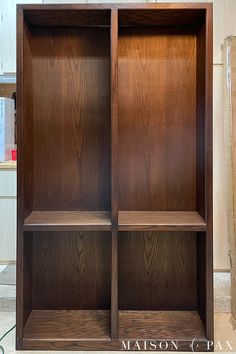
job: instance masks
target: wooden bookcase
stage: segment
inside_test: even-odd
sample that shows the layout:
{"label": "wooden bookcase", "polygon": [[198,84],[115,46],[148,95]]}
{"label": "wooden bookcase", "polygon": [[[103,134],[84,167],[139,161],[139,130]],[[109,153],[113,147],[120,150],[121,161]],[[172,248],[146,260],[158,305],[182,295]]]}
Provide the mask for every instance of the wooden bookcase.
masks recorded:
{"label": "wooden bookcase", "polygon": [[107,350],[136,349],[153,349],[153,340],[159,350],[161,340],[168,340],[168,350],[208,350],[207,341],[213,340],[212,239],[212,4],[168,3],[170,4],[18,5],[17,113],[18,123],[18,239],[17,282],[17,349],[58,350]]}

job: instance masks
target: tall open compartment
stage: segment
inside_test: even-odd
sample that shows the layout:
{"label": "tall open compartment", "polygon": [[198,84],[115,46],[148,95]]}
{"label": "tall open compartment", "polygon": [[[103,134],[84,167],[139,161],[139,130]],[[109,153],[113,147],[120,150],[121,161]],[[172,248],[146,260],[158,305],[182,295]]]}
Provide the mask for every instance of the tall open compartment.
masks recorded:
{"label": "tall open compartment", "polygon": [[111,277],[111,179],[110,174],[111,162],[110,89],[110,10],[86,10],[78,11],[70,8],[66,11],[51,7],[46,11],[29,6],[18,8],[18,53],[18,64],[20,60],[23,85],[18,91],[22,101],[18,110],[20,122],[18,126],[19,142],[18,195],[20,207],[18,211],[18,230],[22,235],[22,239],[18,241],[18,246],[23,252],[17,257],[22,266],[23,278],[21,284],[18,276],[18,304],[18,327],[26,343],[41,342],[48,340],[71,342],[95,338],[102,341],[108,341],[111,336],[110,315],[111,301],[110,297]]}
{"label": "tall open compartment", "polygon": [[195,10],[169,9],[163,8],[154,10],[144,9],[121,9],[118,13],[118,186],[118,225],[119,231],[118,246],[118,316],[119,338],[125,340],[142,339],[179,340],[179,349],[190,349],[194,338],[203,342],[212,330],[208,321],[207,312],[211,306],[211,295],[212,279],[208,272],[211,266],[211,259],[206,259],[211,241],[211,210],[207,204],[211,198],[211,190],[209,170],[211,148],[208,144],[210,138],[208,101],[207,83],[209,74],[206,61],[208,56],[206,11],[202,9]]}
{"label": "tall open compartment", "polygon": [[17,277],[17,349],[117,350],[132,349],[148,349],[162,350],[159,344],[166,339],[169,350],[212,350],[207,341],[213,340],[212,246],[212,4],[164,4],[18,5],[18,59],[17,63],[18,117],[18,242]]}

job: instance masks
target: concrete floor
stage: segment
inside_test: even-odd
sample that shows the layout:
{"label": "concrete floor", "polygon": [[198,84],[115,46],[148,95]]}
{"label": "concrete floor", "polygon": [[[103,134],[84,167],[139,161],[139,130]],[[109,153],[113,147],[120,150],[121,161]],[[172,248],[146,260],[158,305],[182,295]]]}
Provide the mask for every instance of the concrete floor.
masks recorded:
{"label": "concrete floor", "polygon": [[[214,287],[215,325],[215,351],[220,352],[227,352],[236,353],[236,330],[233,330],[230,320],[230,273],[216,273],[214,276]],[[0,285],[0,337],[15,324],[15,285]],[[23,351],[15,352],[15,330],[14,330],[6,336],[0,343],[0,345],[5,349],[5,354],[22,353],[28,354],[37,352]],[[0,272],[5,268],[0,265]],[[46,351],[39,352],[38,350],[37,354],[43,353]],[[69,354],[71,352],[59,352]],[[97,354],[100,352],[88,352]],[[46,352],[47,353],[59,353],[57,352]],[[79,352],[82,353],[89,353],[87,352]]]}

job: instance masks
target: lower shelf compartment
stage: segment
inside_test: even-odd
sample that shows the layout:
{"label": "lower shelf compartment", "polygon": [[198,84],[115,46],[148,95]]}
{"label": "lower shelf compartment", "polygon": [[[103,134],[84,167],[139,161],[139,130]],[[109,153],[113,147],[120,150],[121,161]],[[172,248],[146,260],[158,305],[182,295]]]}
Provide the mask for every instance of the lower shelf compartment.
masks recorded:
{"label": "lower shelf compartment", "polygon": [[110,338],[110,311],[106,310],[33,310],[30,315],[24,329],[24,339],[37,340],[52,340],[57,341],[68,340],[72,341],[87,340],[109,340]]}
{"label": "lower shelf compartment", "polygon": [[[24,329],[23,339],[22,343],[17,343],[18,349],[33,350],[123,350],[153,350],[153,342],[156,346],[155,351],[163,351],[160,343],[167,342],[169,351],[194,351],[209,351],[205,335],[205,330],[202,322],[197,312],[193,311],[128,311],[120,310],[118,315],[119,331],[119,335],[118,340],[112,340],[110,336],[110,311],[106,310],[33,310],[31,313]],[[212,351],[213,347],[209,349]]]}
{"label": "lower shelf compartment", "polygon": [[182,340],[205,339],[205,329],[199,314],[195,311],[129,311],[119,310],[119,339],[141,340],[146,339],[152,340],[153,339],[178,340]]}

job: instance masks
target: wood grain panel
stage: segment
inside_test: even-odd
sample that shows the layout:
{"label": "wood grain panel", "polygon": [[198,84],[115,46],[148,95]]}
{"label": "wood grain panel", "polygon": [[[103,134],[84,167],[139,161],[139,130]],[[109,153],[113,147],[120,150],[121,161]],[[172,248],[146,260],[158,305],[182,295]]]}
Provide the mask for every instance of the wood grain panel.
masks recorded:
{"label": "wood grain panel", "polygon": [[[169,339],[176,340],[174,339],[191,340],[205,338],[205,332],[203,324],[197,312],[193,311],[119,311],[119,338],[126,339],[150,339],[155,338],[167,340]],[[176,328],[178,328],[178,332],[176,332]]]}
{"label": "wood grain panel", "polygon": [[34,169],[34,210],[110,210],[110,99],[109,29],[96,29],[34,28],[33,33],[32,47],[33,85],[32,91],[33,99],[33,111],[34,139],[33,143]]}
{"label": "wood grain panel", "polygon": [[60,8],[52,8],[48,11],[46,7],[42,8],[37,11],[30,9],[25,11],[25,18],[27,23],[32,26],[67,26],[71,27],[86,26],[109,26],[110,22],[110,10],[104,10],[94,9],[93,11],[89,10],[82,9],[79,11],[73,10],[71,6],[66,9]]}
{"label": "wood grain panel", "polygon": [[142,231],[178,231],[176,230],[185,231],[197,231],[206,230],[206,223],[202,217],[196,212],[168,212],[146,211],[120,211],[118,215],[118,224],[119,230]]}
{"label": "wood grain panel", "polygon": [[[16,287],[17,291],[16,304],[16,347],[21,349],[22,345],[24,321],[24,316],[31,304],[26,304],[29,306],[24,307],[24,282],[28,280],[23,271],[24,253],[24,239],[23,232],[24,210],[24,177],[23,141],[23,119],[24,115],[23,113],[24,91],[23,79],[24,75],[23,72],[24,62],[23,58],[24,46],[24,29],[23,10],[18,7],[17,10],[17,92],[19,92],[19,96],[17,100],[17,109],[18,113],[17,130],[18,153],[17,178],[17,268]],[[31,295],[31,288],[28,288],[29,291]],[[30,282],[29,285],[31,287]]]}
{"label": "wood grain panel", "polygon": [[111,335],[113,340],[117,340],[118,334],[118,263],[118,175],[117,171],[118,167],[118,54],[118,12],[116,9],[112,9],[111,14],[111,31],[110,35],[111,45],[110,49],[111,51],[111,155],[112,153],[111,162],[111,177],[112,215],[112,271],[111,275],[112,279],[111,288]]}
{"label": "wood grain panel", "polygon": [[[21,213],[23,208],[23,220],[33,209],[34,172],[33,139],[33,98],[32,93],[33,77],[32,68],[31,47],[32,35],[27,25],[24,22],[23,33],[23,45],[24,45],[22,53],[22,66],[18,65],[19,69],[17,73],[17,81],[19,78],[19,87],[17,83],[17,153],[17,163],[19,174],[18,179],[23,181],[23,185],[19,185],[17,193],[20,202],[23,202],[23,206],[19,207],[18,213]],[[17,57],[20,57],[19,52]],[[21,197],[22,192],[23,196]]]}
{"label": "wood grain panel", "polygon": [[23,238],[24,255],[23,260],[23,275],[24,273],[23,289],[22,293],[23,297],[23,304],[24,308],[23,317],[23,328],[32,310],[32,295],[33,279],[32,281],[33,273],[33,263],[32,259],[33,255],[33,234],[31,234],[29,238],[30,239],[27,239]]}
{"label": "wood grain panel", "polygon": [[110,311],[98,310],[90,310],[85,311],[73,310],[67,311],[63,310],[59,311],[37,310],[33,310],[31,313],[24,330],[24,339],[41,339],[45,340],[50,339],[56,339],[82,340],[91,338],[99,340],[108,340],[110,336]]}
{"label": "wood grain panel", "polygon": [[164,9],[157,9],[155,12],[155,9],[128,9],[130,10],[122,9],[119,12],[119,24],[125,26],[129,25],[130,26],[151,26],[149,25],[158,26],[172,26],[176,25],[180,26],[193,25],[197,25],[202,22],[204,17],[205,11],[202,9],[197,10],[187,9],[189,8],[181,9]]}
{"label": "wood grain panel", "polygon": [[[129,350],[138,351],[142,350],[145,351],[147,350],[152,351],[155,349],[155,351],[164,352],[161,348],[165,347],[165,343],[163,343],[163,340],[156,340],[153,349],[153,342],[149,341],[141,341],[139,346],[135,340],[130,342],[121,340],[116,341],[92,340],[74,341],[70,339],[68,340],[59,340],[55,339],[43,340],[36,340],[24,339],[21,347],[25,350],[48,350],[57,351],[59,350],[76,351],[84,350],[97,351],[97,349],[106,351],[110,350],[111,351],[125,351],[128,346]],[[192,346],[192,340],[177,340],[177,349],[172,340],[168,340],[168,351],[178,352],[188,352],[194,350],[194,352],[209,352],[213,351],[212,345],[209,351],[209,345],[206,338],[194,341],[194,345]]]}
{"label": "wood grain panel", "polygon": [[[124,9],[139,9],[145,10],[149,9],[156,10],[169,10],[169,14],[171,18],[171,12],[176,10],[180,11],[181,9],[183,12],[182,17],[184,18],[185,10],[192,10],[192,12],[209,9],[212,6],[206,2],[202,2],[198,3],[194,0],[196,2],[184,2],[180,1],[180,3],[176,2],[168,1],[172,3],[144,3],[130,3],[132,2],[124,3],[96,3],[92,4],[86,3],[69,3],[68,4],[69,0],[65,0],[68,2],[61,4],[27,4],[19,5],[17,6],[25,12],[31,10],[32,12],[44,10],[43,16],[47,17],[47,11],[59,10],[63,11],[70,10],[75,10],[79,11],[86,10],[97,10]],[[60,3],[64,0],[59,0]]]}
{"label": "wood grain panel", "polygon": [[196,187],[196,202],[197,210],[202,217],[206,219],[206,207],[205,198],[206,188],[205,184],[206,172],[206,159],[205,155],[206,145],[205,147],[206,129],[205,125],[206,123],[206,86],[205,88],[206,80],[206,68],[205,64],[206,46],[206,26],[204,23],[200,28],[198,32],[197,41],[197,76],[196,80],[197,108],[196,112],[197,114],[196,120],[197,140],[196,147],[197,151],[196,164],[196,176],[197,180]]}
{"label": "wood grain panel", "polygon": [[[32,209],[33,177],[32,179],[33,163],[32,153],[33,147],[32,140],[33,136],[32,127],[32,98],[31,94],[32,90],[31,82],[32,72],[30,49],[29,42],[30,34],[27,27],[24,22],[23,11],[20,7],[17,10],[17,155],[18,153],[17,162],[17,275],[16,279],[17,285],[17,296],[16,300],[17,304],[16,329],[16,346],[21,349],[23,336],[23,328],[32,308],[32,278],[31,274],[32,264],[31,260],[32,250],[32,243],[30,239],[27,243],[24,239],[23,228],[23,220]],[[25,141],[27,141],[27,149],[25,149]]]}
{"label": "wood grain panel", "polygon": [[111,217],[110,212],[80,211],[34,211],[25,219],[24,226],[24,231],[85,231],[107,231],[111,230]]}
{"label": "wood grain panel", "polygon": [[195,233],[151,232],[121,232],[119,236],[118,267],[119,265],[119,309],[124,310],[196,310],[197,306],[196,275],[196,240]]}
{"label": "wood grain panel", "polygon": [[33,309],[45,309],[49,310],[72,309],[86,310],[99,309],[110,309],[111,267],[111,234],[108,232],[62,232],[59,236],[58,232],[35,232],[33,246],[33,288],[32,293]]}
{"label": "wood grain panel", "polygon": [[206,272],[206,233],[202,232],[198,233],[197,234],[197,280],[198,302],[198,311],[201,318],[205,326],[206,326],[206,283],[207,285]]}
{"label": "wood grain panel", "polygon": [[178,31],[153,28],[121,28],[119,32],[118,51],[119,132],[119,210],[195,210],[196,206],[196,37],[191,30]]}

